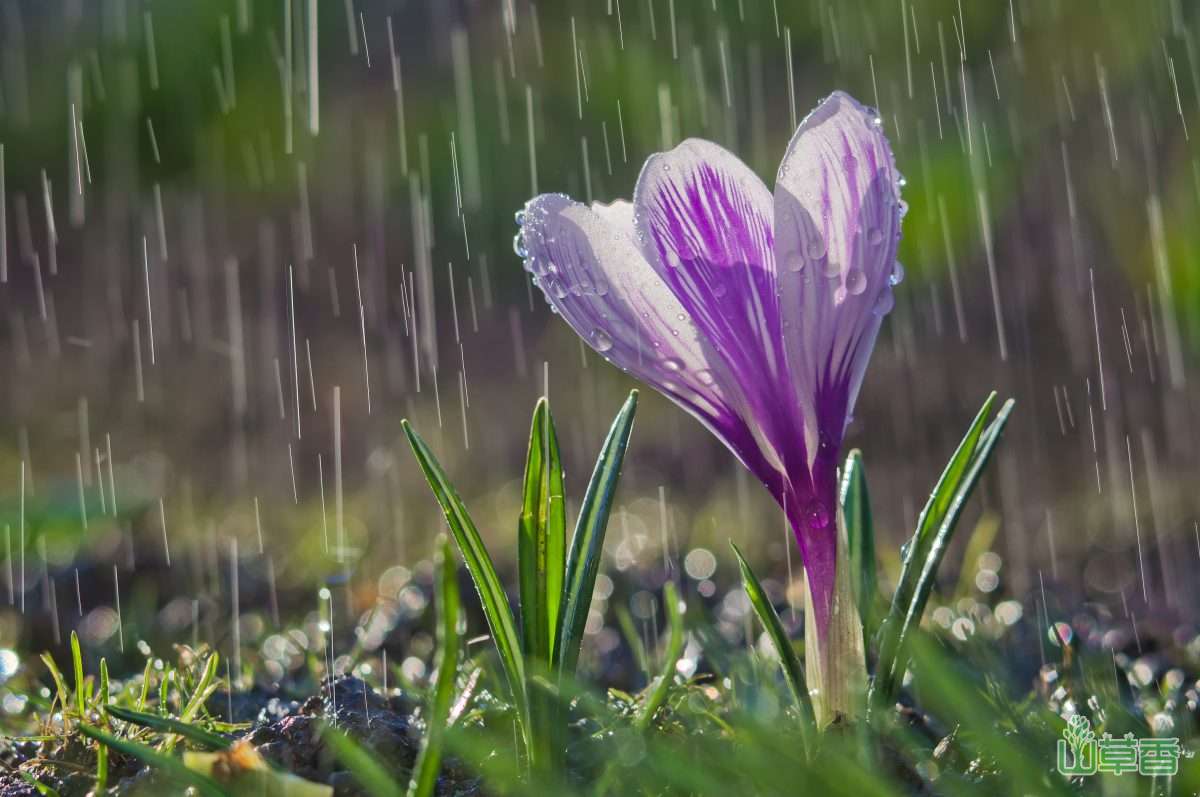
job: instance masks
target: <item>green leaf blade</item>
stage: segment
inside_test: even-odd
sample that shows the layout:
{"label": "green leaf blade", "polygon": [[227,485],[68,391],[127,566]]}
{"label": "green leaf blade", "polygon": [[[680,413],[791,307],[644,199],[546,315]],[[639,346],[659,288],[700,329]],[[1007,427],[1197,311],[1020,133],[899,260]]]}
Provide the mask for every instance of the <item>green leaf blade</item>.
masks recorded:
{"label": "green leaf blade", "polygon": [[438,645],[435,663],[437,674],[428,714],[427,725],[408,791],[408,797],[429,797],[433,794],[440,768],[448,717],[453,699],[457,669],[459,642],[457,627],[460,604],[453,554],[447,541],[442,543],[440,560],[437,564],[438,575]]}
{"label": "green leaf blade", "polygon": [[180,759],[173,756],[160,753],[147,746],[120,738],[83,723],[79,727],[80,732],[112,749],[140,760],[149,765],[158,769],[171,779],[182,785],[195,788],[198,793],[210,797],[226,797],[227,793],[214,779],[190,770]]}
{"label": "green leaf blade", "polygon": [[756,576],[738,546],[731,539],[730,544],[737,559],[745,591],[756,615],[771,639],[779,657],[782,670],[799,710],[802,735],[807,750],[811,749],[811,742],[815,733],[813,711],[806,684],[803,668],[793,649],[777,613]]}
{"label": "green leaf blade", "polygon": [[606,529],[637,407],[638,392],[633,390],[614,420],[597,461],[586,491],[567,560],[565,588],[558,626],[560,638],[556,646],[559,677],[570,677],[574,675],[603,547]]}
{"label": "green leaf blade", "polygon": [[845,463],[840,491],[840,501],[846,526],[848,545],[848,557],[851,568],[855,601],[866,633],[872,633],[877,615],[875,608],[877,582],[874,534],[866,476],[861,451],[855,449],[850,452]]}
{"label": "green leaf blade", "polygon": [[552,661],[564,575],[565,543],[565,515],[563,509],[563,475],[557,439],[547,400],[542,397],[536,406],[531,429],[524,479],[522,509],[518,524],[518,556],[520,579],[521,618],[523,650],[527,658],[547,663]]}
{"label": "green leaf blade", "polygon": [[510,688],[523,718],[527,712],[524,690],[524,660],[512,613],[504,590],[491,558],[478,531],[459,496],[449,481],[443,469],[424,441],[405,419],[402,426],[422,470],[443,511],[448,525],[470,574],[479,597]]}
{"label": "green leaf blade", "polygon": [[892,699],[907,662],[902,652],[911,629],[920,619],[936,580],[936,574],[965,504],[978,483],[1005,426],[1014,404],[1012,398],[1006,401],[991,424],[986,423],[997,394],[993,391],[984,403],[940,478],[919,518],[918,526],[905,552],[900,579],[881,633],[876,678],[872,686],[873,702]]}

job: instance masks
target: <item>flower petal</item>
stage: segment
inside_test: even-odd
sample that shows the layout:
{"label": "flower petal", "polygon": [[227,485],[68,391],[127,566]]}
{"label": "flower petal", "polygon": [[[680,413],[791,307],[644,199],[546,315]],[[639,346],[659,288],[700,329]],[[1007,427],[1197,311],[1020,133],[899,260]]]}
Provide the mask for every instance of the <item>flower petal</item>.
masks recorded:
{"label": "flower petal", "polygon": [[758,439],[758,445],[772,470],[756,473],[782,503],[780,474],[790,477],[804,469],[802,421],[789,410],[796,406],[785,371],[781,321],[775,276],[772,223],[772,197],[760,179],[736,157],[713,143],[691,138],[670,151],[652,156],[643,167],[633,198],[636,237],[647,260],[672,291],[695,326],[716,351],[708,359],[721,359],[730,377],[728,399]]}
{"label": "flower petal", "polygon": [[883,317],[893,307],[892,287],[902,211],[897,184],[899,175],[877,114],[838,91],[821,103],[803,122],[790,143],[778,172],[774,197],[774,242],[787,368],[796,387],[815,498],[808,509],[801,508],[792,518],[812,589],[818,632],[823,635],[830,611],[836,564],[836,480],[838,451]]}
{"label": "flower petal", "polygon": [[518,240],[524,250],[525,264],[551,305],[589,345],[609,361],[653,387],[697,417],[716,434],[755,472],[768,472],[752,433],[733,406],[741,399],[728,389],[732,382],[723,361],[670,288],[649,265],[626,230],[632,230],[633,206],[626,202],[588,207],[561,194],[544,194],[527,203]]}
{"label": "flower petal", "polygon": [[814,459],[825,451],[836,456],[883,317],[893,307],[892,286],[900,276],[895,259],[903,207],[898,186],[900,177],[877,114],[844,93],[838,91],[824,101],[804,120],[788,147],[777,176],[774,213],[775,253],[778,263],[787,363],[810,421],[806,430],[809,453]]}

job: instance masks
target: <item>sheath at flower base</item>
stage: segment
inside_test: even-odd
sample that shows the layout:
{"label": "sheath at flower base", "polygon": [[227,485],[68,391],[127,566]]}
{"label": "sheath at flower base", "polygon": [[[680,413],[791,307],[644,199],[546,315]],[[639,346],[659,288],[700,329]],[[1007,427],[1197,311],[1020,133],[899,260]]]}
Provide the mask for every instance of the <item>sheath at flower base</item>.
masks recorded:
{"label": "sheath at flower base", "polygon": [[[537,196],[517,216],[521,229],[513,245],[554,309],[603,357],[663,393],[703,422],[765,485],[784,510],[797,539],[808,580],[811,617],[825,668],[841,643],[830,638],[838,562],[837,469],[839,448],[882,320],[893,306],[892,287],[902,276],[895,258],[904,206],[899,196],[900,177],[877,113],[838,91],[822,102],[797,129],[779,167],[773,194],[740,159],[713,143],[693,138],[646,161],[630,202],[584,205],[558,193]],[[830,673],[818,672],[818,690]],[[861,660],[861,627],[855,655]]]}

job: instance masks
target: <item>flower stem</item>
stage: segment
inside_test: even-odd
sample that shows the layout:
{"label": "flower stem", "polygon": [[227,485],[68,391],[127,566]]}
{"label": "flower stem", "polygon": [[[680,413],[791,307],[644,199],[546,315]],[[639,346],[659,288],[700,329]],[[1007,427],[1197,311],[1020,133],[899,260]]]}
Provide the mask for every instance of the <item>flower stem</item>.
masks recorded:
{"label": "flower stem", "polygon": [[834,593],[827,627],[822,634],[816,626],[811,590],[806,586],[805,594],[806,678],[810,688],[817,727],[853,720],[863,711],[867,680],[862,622],[854,598],[853,580],[848,554],[848,543],[844,516],[840,505],[837,510],[837,529],[838,537]]}

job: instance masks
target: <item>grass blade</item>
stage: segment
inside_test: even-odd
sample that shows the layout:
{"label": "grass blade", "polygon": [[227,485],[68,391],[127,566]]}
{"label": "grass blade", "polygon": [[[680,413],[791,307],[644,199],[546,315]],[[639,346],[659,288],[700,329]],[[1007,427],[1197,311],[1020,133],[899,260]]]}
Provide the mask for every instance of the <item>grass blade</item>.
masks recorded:
{"label": "grass blade", "polygon": [[533,418],[525,470],[522,509],[518,524],[518,551],[523,649],[526,656],[547,663],[553,661],[564,575],[566,536],[562,469],[557,438],[547,400],[543,398],[538,401]]}
{"label": "grass blade", "polygon": [[426,729],[408,790],[408,797],[432,797],[439,772],[446,727],[453,697],[457,671],[459,638],[457,627],[460,602],[453,555],[447,542],[443,542],[441,549],[441,560],[438,564],[438,643],[436,665],[437,673],[433,693],[429,702]]}
{"label": "grass blade", "polygon": [[[995,446],[1002,434],[1014,403],[1010,398],[1001,408],[996,418],[981,437],[976,454],[973,458],[969,469],[955,491],[953,499],[931,544],[922,567],[912,601],[900,630],[900,645],[899,650],[903,651],[903,640],[913,623],[919,621],[936,581],[936,575],[948,545],[954,533],[964,505],[972,493],[989,461]],[[893,679],[906,662],[902,656],[894,660],[892,673]]]}
{"label": "grass blade", "polygon": [[163,734],[174,734],[185,738],[208,750],[219,750],[227,748],[232,744],[231,740],[198,727],[194,724],[168,717],[133,710],[116,706],[109,706],[107,712],[110,716],[125,722],[148,728]]}
{"label": "grass blade", "polygon": [[556,647],[559,678],[574,674],[601,557],[606,529],[637,406],[638,391],[633,390],[617,415],[610,429],[588,485],[576,527],[567,564],[564,600],[561,605],[559,627],[560,639]]}
{"label": "grass blade", "polygon": [[63,711],[68,710],[69,695],[69,691],[66,686],[63,676],[52,656],[48,653],[41,653],[41,658],[52,678],[55,684],[57,698]]}
{"label": "grass blade", "polygon": [[329,744],[338,759],[371,797],[401,797],[404,793],[400,786],[394,780],[386,768],[377,761],[373,753],[369,752],[351,738],[330,725],[323,725],[320,738]]}
{"label": "grass blade", "polygon": [[683,650],[684,632],[681,602],[674,582],[668,581],[664,587],[664,600],[669,630],[669,636],[662,670],[635,723],[636,727],[642,730],[647,728],[667,698],[674,676],[679,658]]}
{"label": "grass blade", "polygon": [[81,648],[77,633],[73,629],[70,638],[70,644],[74,669],[76,706],[81,719],[86,718],[86,706],[84,686],[84,674]]}
{"label": "grass blade", "polygon": [[855,449],[850,452],[845,463],[840,491],[840,501],[846,526],[848,545],[848,554],[853,580],[854,596],[866,635],[873,633],[876,614],[876,567],[873,525],[864,466],[861,451]]}
{"label": "grass blade", "polygon": [[226,797],[226,791],[213,779],[192,771],[179,759],[173,756],[162,754],[145,745],[122,739],[81,722],[79,729],[81,733],[116,751],[138,759],[148,765],[158,769],[171,779],[182,785],[195,788],[198,793],[210,797]]}
{"label": "grass blade", "polygon": [[882,633],[876,678],[871,690],[882,700],[891,700],[904,666],[900,652],[913,623],[919,621],[935,581],[936,572],[955,529],[964,504],[971,494],[990,458],[991,453],[1003,430],[1013,406],[1011,398],[1004,404],[994,421],[985,428],[985,424],[996,395],[994,391],[985,402],[941,477],[919,519],[918,528],[907,547],[900,579]]}
{"label": "grass blade", "polygon": [[738,561],[744,588],[756,615],[771,639],[779,657],[785,678],[796,702],[799,711],[802,734],[806,750],[810,750],[815,729],[813,713],[802,666],[788,638],[777,613],[755,575],[737,545],[731,539],[730,544]]}
{"label": "grass blade", "polygon": [[509,685],[524,721],[527,711],[524,689],[524,662],[514,620],[503,587],[480,535],[460,498],[435,457],[408,421],[404,419],[402,426],[422,470],[434,494],[442,508],[449,527],[464,560],[481,601],[486,618]]}

